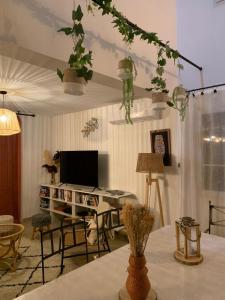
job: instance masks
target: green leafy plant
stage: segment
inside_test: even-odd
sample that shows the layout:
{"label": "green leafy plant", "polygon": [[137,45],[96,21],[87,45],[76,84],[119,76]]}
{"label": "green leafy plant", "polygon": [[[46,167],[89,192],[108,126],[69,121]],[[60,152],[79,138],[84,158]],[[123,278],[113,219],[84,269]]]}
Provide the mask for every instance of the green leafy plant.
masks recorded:
{"label": "green leafy plant", "polygon": [[[83,17],[83,13],[80,5],[77,6],[79,7],[73,9],[72,14],[73,26],[71,27],[64,27],[58,30],[58,32],[62,32],[66,35],[71,37],[73,41],[74,46],[73,47],[73,51],[70,56],[68,62],[69,65],[71,69],[73,69],[76,73],[78,77],[82,77],[84,78],[86,82],[92,78],[93,72],[89,67],[92,67],[92,52],[90,51],[86,52],[86,50],[83,44],[85,35],[81,21]],[[62,81],[63,81],[64,73],[59,69],[57,69],[57,74],[61,80]]]}
{"label": "green leafy plant", "polygon": [[108,14],[112,14],[114,27],[117,28],[123,37],[123,40],[129,44],[131,44],[136,36],[140,38],[140,39],[145,41],[149,44],[153,44],[154,46],[159,47],[157,55],[157,60],[156,75],[152,78],[151,83],[153,85],[145,90],[152,91],[159,91],[168,92],[166,85],[166,80],[163,76],[165,71],[165,67],[167,63],[167,59],[173,59],[175,63],[179,56],[179,52],[170,48],[169,43],[164,44],[158,37],[157,33],[151,32],[146,32],[140,28],[136,25],[132,23],[115,8],[112,4],[112,0],[92,0],[93,4],[100,10],[102,10],[102,15]]}
{"label": "green leafy plant", "polygon": [[180,99],[179,96],[176,91],[177,87],[173,90],[173,92],[172,96],[171,101],[167,101],[168,106],[178,111],[181,121],[184,121],[186,113],[186,110],[188,106],[189,100],[188,94],[184,99]]}
{"label": "green leafy plant", "polygon": [[156,76],[153,77],[151,81],[152,87],[148,88],[146,88],[147,91],[164,92],[168,93],[169,92],[166,88],[166,80],[163,76],[165,71],[165,67],[167,62],[166,59],[167,58],[171,59],[172,57],[174,60],[174,64],[176,61],[176,60],[179,56],[178,52],[171,52],[167,41],[167,46],[165,47],[159,47],[157,54],[157,59]]}
{"label": "green leafy plant", "polygon": [[131,114],[131,109],[133,106],[134,93],[133,92],[133,81],[135,78],[137,74],[136,68],[134,63],[131,57],[129,56],[119,62],[119,67],[120,71],[119,78],[120,76],[123,82],[123,100],[120,109],[124,108],[125,110],[125,119],[128,124],[133,124],[132,121],[130,114]]}

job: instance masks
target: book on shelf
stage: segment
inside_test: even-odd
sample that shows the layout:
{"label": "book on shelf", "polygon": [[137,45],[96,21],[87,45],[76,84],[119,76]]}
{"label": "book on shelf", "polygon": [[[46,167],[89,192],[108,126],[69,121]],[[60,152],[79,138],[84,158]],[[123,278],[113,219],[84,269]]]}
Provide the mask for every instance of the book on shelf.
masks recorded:
{"label": "book on shelf", "polygon": [[58,206],[54,207],[54,210],[61,212],[66,212],[64,213],[72,214],[72,208],[71,207],[66,205],[67,204],[65,204]]}
{"label": "book on shelf", "polygon": [[98,197],[94,195],[86,194],[80,194],[79,197],[77,197],[75,202],[81,204],[83,204],[89,206],[96,206],[94,207],[98,206]]}
{"label": "book on shelf", "polygon": [[49,187],[45,187],[41,186],[40,189],[40,193],[39,191],[40,197],[49,197],[50,195],[50,191]]}
{"label": "book on shelf", "polygon": [[56,188],[53,189],[52,197],[54,198],[58,198],[58,191],[60,191]]}
{"label": "book on shelf", "polygon": [[64,190],[60,189],[59,192],[59,199],[64,200]]}
{"label": "book on shelf", "polygon": [[65,190],[64,193],[64,200],[67,202],[72,202],[72,191]]}
{"label": "book on shelf", "polygon": [[40,203],[40,207],[43,208],[49,208],[49,199],[41,198]]}

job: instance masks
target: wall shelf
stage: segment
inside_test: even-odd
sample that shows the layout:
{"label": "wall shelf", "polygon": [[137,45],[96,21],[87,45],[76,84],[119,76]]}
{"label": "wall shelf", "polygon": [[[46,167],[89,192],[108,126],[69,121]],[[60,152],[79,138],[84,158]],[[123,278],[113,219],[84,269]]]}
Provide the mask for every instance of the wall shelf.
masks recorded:
{"label": "wall shelf", "polygon": [[[155,111],[151,109],[146,109],[139,112],[133,113],[131,114],[131,118],[134,123],[139,122],[147,121],[157,119],[157,115]],[[118,125],[127,124],[124,118],[125,117],[121,118],[110,120],[110,123],[114,125]]]}

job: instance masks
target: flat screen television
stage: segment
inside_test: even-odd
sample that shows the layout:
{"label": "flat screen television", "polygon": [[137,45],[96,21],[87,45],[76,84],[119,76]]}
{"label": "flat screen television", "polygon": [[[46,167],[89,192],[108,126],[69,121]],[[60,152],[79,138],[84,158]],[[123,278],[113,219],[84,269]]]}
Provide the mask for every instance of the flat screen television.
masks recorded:
{"label": "flat screen television", "polygon": [[98,187],[98,151],[60,151],[60,182],[63,183],[74,184],[78,185],[87,186]]}

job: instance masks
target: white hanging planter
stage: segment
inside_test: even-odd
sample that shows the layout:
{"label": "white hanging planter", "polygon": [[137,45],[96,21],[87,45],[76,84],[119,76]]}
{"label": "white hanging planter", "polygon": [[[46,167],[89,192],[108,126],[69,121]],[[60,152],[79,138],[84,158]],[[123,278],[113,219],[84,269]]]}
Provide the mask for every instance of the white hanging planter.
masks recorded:
{"label": "white hanging planter", "polygon": [[123,80],[129,79],[129,78],[133,77],[133,63],[130,59],[126,58],[124,59],[119,61],[118,66],[118,77],[122,79]]}
{"label": "white hanging planter", "polygon": [[75,70],[69,68],[65,70],[64,69],[63,83],[64,89],[64,93],[65,93],[73,95],[82,95],[85,93],[85,89],[86,83],[83,77],[78,77]]}
{"label": "white hanging planter", "polygon": [[186,98],[186,92],[185,88],[181,85],[180,85],[176,87],[175,87],[173,92],[173,96],[176,100],[177,102],[181,102],[185,100]]}
{"label": "white hanging planter", "polygon": [[169,98],[168,97],[167,93],[163,92],[154,92],[156,93],[152,93],[152,109],[157,111],[161,111],[166,109],[167,107],[167,102]]}

